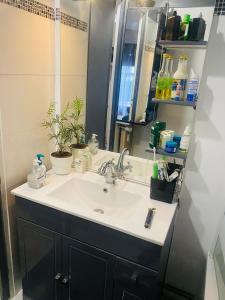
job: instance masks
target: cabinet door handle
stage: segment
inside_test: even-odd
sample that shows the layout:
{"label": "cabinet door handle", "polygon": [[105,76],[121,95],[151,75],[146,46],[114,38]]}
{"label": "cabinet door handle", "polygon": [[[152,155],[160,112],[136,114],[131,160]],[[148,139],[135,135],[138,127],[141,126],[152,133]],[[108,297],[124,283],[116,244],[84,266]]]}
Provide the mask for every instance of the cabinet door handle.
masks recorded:
{"label": "cabinet door handle", "polygon": [[61,273],[57,273],[54,278],[57,282],[58,281],[62,278],[62,274]]}
{"label": "cabinet door handle", "polygon": [[69,281],[69,277],[67,276],[63,276],[61,279],[61,283],[65,285],[67,285]]}

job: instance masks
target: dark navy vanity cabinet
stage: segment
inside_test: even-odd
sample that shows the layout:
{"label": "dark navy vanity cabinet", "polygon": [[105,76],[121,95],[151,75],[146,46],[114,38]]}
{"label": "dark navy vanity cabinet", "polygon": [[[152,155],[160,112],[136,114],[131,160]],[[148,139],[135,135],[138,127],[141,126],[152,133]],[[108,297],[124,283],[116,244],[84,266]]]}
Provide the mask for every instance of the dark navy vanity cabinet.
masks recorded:
{"label": "dark navy vanity cabinet", "polygon": [[165,273],[171,236],[169,231],[166,244],[162,247],[106,227],[24,199],[16,197],[16,203],[18,234],[21,263],[21,274],[23,282],[23,292],[25,300],[91,300],[154,300],[159,299]]}

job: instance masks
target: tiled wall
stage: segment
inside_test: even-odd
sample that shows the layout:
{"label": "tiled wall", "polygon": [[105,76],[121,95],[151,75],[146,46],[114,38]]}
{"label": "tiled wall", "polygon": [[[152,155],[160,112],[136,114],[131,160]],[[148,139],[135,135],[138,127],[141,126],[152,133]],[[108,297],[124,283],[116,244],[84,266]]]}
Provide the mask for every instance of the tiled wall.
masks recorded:
{"label": "tiled wall", "polygon": [[225,15],[225,0],[216,0],[216,4],[214,14],[217,15]]}
{"label": "tiled wall", "polygon": [[27,11],[27,12],[35,14],[52,20],[55,20],[56,18],[61,20],[61,22],[65,25],[70,26],[83,31],[87,31],[88,29],[88,23],[78,19],[63,12],[55,11],[54,7],[38,1],[32,0],[0,0],[0,3],[3,3],[7,5],[12,6],[19,9]]}
{"label": "tiled wall", "polygon": [[[14,199],[10,194],[10,190],[26,181],[27,174],[30,170],[35,153],[41,152],[46,155],[46,163],[50,168],[49,155],[52,150],[48,140],[48,133],[39,125],[45,116],[49,105],[54,99],[55,69],[54,56],[55,13],[53,8],[54,0],[40,0],[39,2],[31,0],[0,0],[0,38],[1,42],[0,55],[0,173],[4,214],[6,229],[9,221],[10,227],[7,233],[7,249],[9,257],[9,263],[11,296],[21,288],[21,283],[19,275],[18,258],[15,244],[14,205]],[[64,98],[69,100],[76,96],[85,98],[86,94],[87,44],[88,46],[87,20],[77,16],[72,16],[66,11],[62,16],[61,22],[62,32],[62,72],[66,76],[62,76]]]}

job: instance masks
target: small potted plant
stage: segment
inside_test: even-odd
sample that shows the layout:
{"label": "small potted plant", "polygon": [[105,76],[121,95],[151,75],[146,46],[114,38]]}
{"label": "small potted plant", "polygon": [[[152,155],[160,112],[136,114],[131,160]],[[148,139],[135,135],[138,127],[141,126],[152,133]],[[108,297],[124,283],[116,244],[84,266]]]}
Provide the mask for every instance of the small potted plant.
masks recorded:
{"label": "small potted plant", "polygon": [[71,131],[69,127],[69,121],[68,116],[69,106],[68,104],[62,114],[57,114],[55,109],[55,105],[54,103],[49,106],[46,120],[42,122],[42,126],[50,130],[49,139],[51,140],[55,140],[55,144],[57,148],[56,152],[51,153],[51,158],[52,168],[55,174],[61,175],[65,175],[69,173],[71,169],[72,158],[72,154],[69,150],[69,145],[71,141]]}
{"label": "small potted plant", "polygon": [[80,120],[82,116],[82,112],[84,107],[84,101],[77,97],[72,102],[70,106],[70,113],[69,115],[70,125],[69,127],[71,138],[75,142],[69,147],[71,147],[73,155],[73,165],[74,167],[74,162],[77,157],[81,156],[84,150],[87,146],[84,142],[84,138],[85,130],[84,125]]}

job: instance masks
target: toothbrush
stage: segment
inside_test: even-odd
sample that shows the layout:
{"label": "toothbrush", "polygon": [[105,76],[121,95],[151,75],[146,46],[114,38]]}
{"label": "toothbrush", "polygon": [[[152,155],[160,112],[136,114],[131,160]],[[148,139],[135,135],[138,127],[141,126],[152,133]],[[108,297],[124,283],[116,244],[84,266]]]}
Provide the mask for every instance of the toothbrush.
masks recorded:
{"label": "toothbrush", "polygon": [[156,160],[156,149],[154,146],[153,150],[154,158],[153,169],[153,173],[152,178],[154,179],[158,179],[158,162]]}

